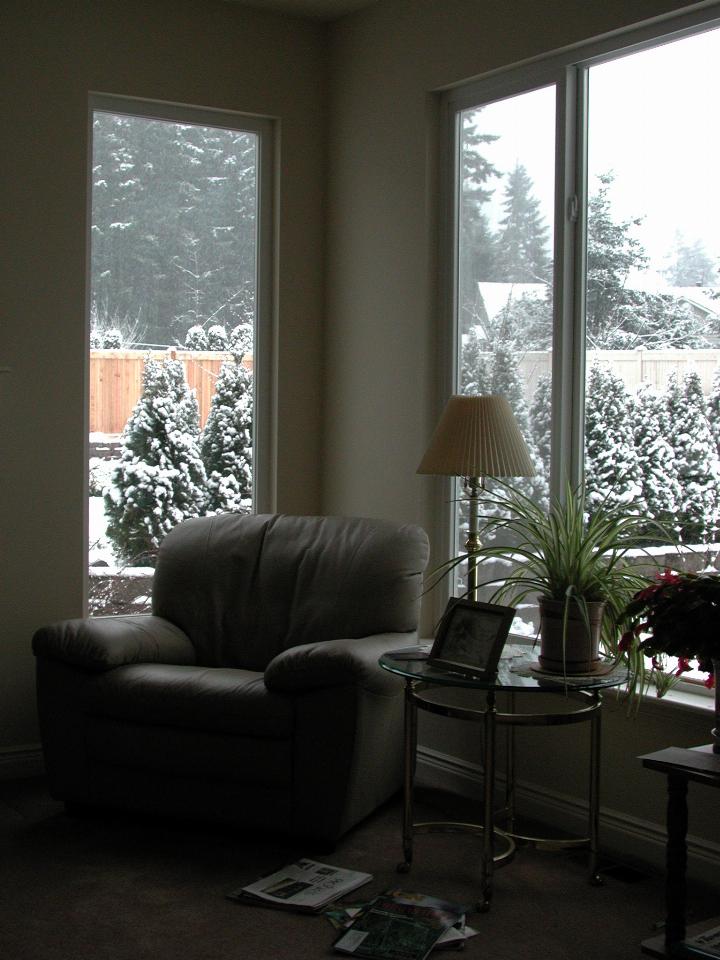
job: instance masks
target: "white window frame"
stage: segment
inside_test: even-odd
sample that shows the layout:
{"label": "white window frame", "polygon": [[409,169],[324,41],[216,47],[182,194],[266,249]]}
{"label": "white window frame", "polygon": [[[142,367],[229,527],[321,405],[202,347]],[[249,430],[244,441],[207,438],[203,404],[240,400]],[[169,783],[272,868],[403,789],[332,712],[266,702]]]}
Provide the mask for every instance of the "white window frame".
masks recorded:
{"label": "white window frame", "polygon": [[[462,111],[552,85],[556,86],[556,148],[552,370],[552,444],[550,494],[560,497],[566,478],[578,483],[583,474],[585,355],[584,303],[587,220],[587,157],[588,75],[591,67],[617,57],[720,26],[720,3],[701,3],[686,11],[659,17],[638,27],[620,31],[543,56],[495,70],[471,82],[440,91],[440,225],[438,242],[441,254],[439,319],[442,325],[439,388],[437,417],[447,397],[457,391],[459,367],[457,320],[457,291],[459,232],[459,148]],[[453,480],[446,481],[438,507],[443,519],[439,546],[446,557],[457,551]],[[693,682],[680,682],[676,688],[681,697],[687,693],[703,698],[711,692]]]}
{"label": "white window frame", "polygon": [[96,112],[101,112],[254,133],[258,137],[257,184],[256,310],[253,351],[254,371],[253,471],[253,508],[256,513],[274,512],[276,461],[273,425],[275,421],[276,371],[273,361],[275,334],[275,260],[276,154],[278,139],[274,119],[220,110],[116,96],[102,93],[91,93],[88,102],[88,189],[86,215],[86,307],[85,413],[84,434],[87,445],[89,422],[89,348],[91,227],[92,221],[92,193],[90,176],[92,168],[93,117]]}

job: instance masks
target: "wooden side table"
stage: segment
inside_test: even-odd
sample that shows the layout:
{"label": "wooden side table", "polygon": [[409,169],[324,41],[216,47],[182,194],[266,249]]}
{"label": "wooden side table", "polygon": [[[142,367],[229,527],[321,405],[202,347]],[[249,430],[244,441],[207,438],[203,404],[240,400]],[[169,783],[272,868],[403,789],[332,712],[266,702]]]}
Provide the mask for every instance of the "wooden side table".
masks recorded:
{"label": "wooden side table", "polygon": [[[699,957],[708,955],[684,944],[687,931],[685,918],[687,895],[686,881],[687,849],[686,841],[688,821],[687,792],[689,781],[720,788],[720,754],[713,753],[712,744],[688,749],[671,747],[640,757],[644,767],[666,774],[667,781],[666,912],[665,933],[641,943],[642,952],[655,957]],[[701,925],[704,927],[720,923],[720,918]]]}

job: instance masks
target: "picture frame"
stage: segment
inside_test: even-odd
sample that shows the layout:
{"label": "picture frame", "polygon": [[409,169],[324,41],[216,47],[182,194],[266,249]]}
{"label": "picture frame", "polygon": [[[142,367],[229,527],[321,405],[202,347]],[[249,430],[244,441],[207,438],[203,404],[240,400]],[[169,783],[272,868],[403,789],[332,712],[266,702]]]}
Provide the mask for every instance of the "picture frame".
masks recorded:
{"label": "picture frame", "polygon": [[428,658],[428,663],[478,679],[491,679],[496,675],[500,656],[516,612],[515,608],[465,599],[450,599],[439,625],[433,645]]}

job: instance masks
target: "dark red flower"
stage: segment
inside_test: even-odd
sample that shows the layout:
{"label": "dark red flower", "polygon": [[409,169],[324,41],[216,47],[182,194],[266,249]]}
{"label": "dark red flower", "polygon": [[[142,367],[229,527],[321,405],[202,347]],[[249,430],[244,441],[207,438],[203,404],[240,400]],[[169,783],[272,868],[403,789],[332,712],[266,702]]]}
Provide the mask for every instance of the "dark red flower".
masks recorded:
{"label": "dark red flower", "polygon": [[683,672],[687,672],[691,669],[690,660],[686,657],[678,657],[678,663],[677,667],[675,671],[675,676],[680,676]]}

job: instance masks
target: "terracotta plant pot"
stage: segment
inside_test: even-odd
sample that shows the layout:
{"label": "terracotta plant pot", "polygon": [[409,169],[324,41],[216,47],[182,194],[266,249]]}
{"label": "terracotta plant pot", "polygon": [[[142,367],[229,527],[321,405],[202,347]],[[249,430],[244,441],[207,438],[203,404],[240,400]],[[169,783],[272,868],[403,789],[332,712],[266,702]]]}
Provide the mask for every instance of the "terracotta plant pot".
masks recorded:
{"label": "terracotta plant pot", "polygon": [[599,651],[601,625],[605,606],[605,602],[591,602],[587,604],[590,627],[589,633],[581,611],[575,600],[570,601],[567,628],[563,639],[563,629],[564,601],[539,597],[540,619],[540,645],[539,664],[542,669],[552,673],[581,674],[592,673],[601,662]]}

